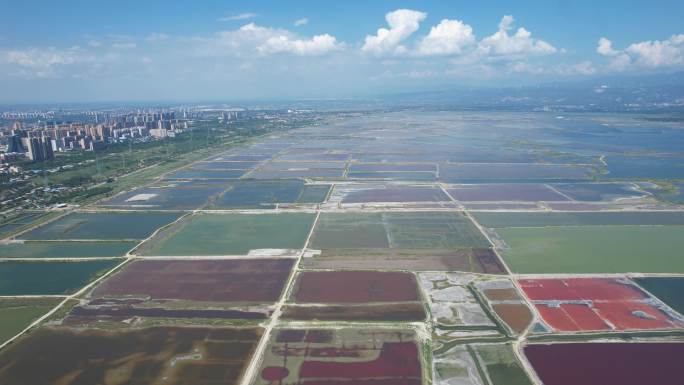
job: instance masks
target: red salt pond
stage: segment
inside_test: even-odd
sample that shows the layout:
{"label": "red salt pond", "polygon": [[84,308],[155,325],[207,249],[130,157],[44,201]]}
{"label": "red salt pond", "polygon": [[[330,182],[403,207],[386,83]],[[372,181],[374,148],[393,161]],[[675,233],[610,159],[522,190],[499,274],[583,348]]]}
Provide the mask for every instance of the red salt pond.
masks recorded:
{"label": "red salt pond", "polygon": [[656,300],[625,279],[603,278],[572,278],[570,279],[524,279],[519,281],[522,288],[533,303],[545,322],[554,329],[560,331],[640,330],[659,329],[672,329],[684,327],[684,321],[663,311]]}
{"label": "red salt pond", "polygon": [[546,385],[673,385],[684,383],[684,367],[681,362],[684,355],[684,343],[568,343],[544,345],[538,344],[525,346],[524,352],[542,382]]}
{"label": "red salt pond", "polygon": [[263,369],[261,373],[261,377],[265,380],[274,382],[282,380],[286,378],[289,374],[289,370],[284,367],[276,367],[270,366],[272,367],[267,367]]}
{"label": "red salt pond", "polygon": [[375,302],[414,301],[419,299],[416,280],[412,274],[401,272],[355,271],[325,271],[323,272],[303,272],[298,278],[297,289],[294,297],[296,302],[301,303],[352,303]]}

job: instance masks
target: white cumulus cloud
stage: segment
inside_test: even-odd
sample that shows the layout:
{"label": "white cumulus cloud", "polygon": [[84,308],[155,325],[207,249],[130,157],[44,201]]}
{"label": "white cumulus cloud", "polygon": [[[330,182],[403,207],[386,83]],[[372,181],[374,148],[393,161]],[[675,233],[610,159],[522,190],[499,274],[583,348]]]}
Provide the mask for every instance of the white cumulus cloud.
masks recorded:
{"label": "white cumulus cloud", "polygon": [[314,56],[326,54],[330,52],[342,49],[342,44],[338,42],[335,37],[328,34],[324,34],[314,36],[310,39],[294,39],[287,35],[280,35],[271,37],[263,44],[257,47],[258,51],[264,53],[289,53],[301,56]]}
{"label": "white cumulus cloud", "polygon": [[599,41],[597,51],[599,54],[612,57],[608,66],[611,70],[622,71],[640,68],[644,69],[673,68],[684,66],[684,33],[671,36],[668,40],[658,40],[646,41],[630,44],[625,50],[617,50],[613,48],[610,40],[602,37]]}
{"label": "white cumulus cloud", "polygon": [[266,54],[287,53],[302,56],[318,56],[341,49],[345,46],[333,36],[328,34],[322,34],[307,38],[301,37],[291,31],[285,29],[260,26],[250,22],[236,30],[222,31],[209,38],[197,38],[192,40],[197,56],[237,56],[248,57],[257,54]]}
{"label": "white cumulus cloud", "polygon": [[630,55],[637,65],[654,68],[661,67],[671,67],[684,64],[684,33],[677,35],[673,35],[670,39],[662,41],[646,41],[632,44],[625,49],[625,52]]}
{"label": "white cumulus cloud", "polygon": [[612,42],[608,39],[604,37],[601,37],[598,42],[598,45],[596,51],[600,54],[606,56],[614,56],[618,54],[619,52],[612,48]]}
{"label": "white cumulus cloud", "polygon": [[545,55],[557,52],[557,49],[545,41],[533,38],[531,32],[522,27],[518,28],[514,35],[509,35],[508,31],[511,30],[514,22],[513,16],[505,15],[500,21],[498,31],[492,35],[485,38],[480,42],[479,47],[480,51],[489,55],[502,56],[535,55]]}
{"label": "white cumulus cloud", "polygon": [[406,53],[406,48],[399,44],[419,29],[420,23],[426,18],[427,14],[423,12],[407,9],[399,9],[386,14],[385,18],[389,28],[379,28],[375,35],[367,35],[361,51],[376,54],[385,54]]}
{"label": "white cumulus cloud", "polygon": [[472,44],[475,42],[475,37],[471,26],[458,20],[443,19],[438,25],[432,27],[428,35],[421,40],[418,47],[418,54],[423,56],[444,55],[458,54],[462,52],[463,48]]}

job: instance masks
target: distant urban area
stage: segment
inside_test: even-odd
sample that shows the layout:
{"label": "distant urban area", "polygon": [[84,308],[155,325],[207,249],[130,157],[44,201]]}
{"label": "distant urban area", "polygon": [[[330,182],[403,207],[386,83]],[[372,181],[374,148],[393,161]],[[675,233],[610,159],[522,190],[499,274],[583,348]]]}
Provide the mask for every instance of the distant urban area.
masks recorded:
{"label": "distant urban area", "polygon": [[110,192],[115,188],[107,185],[116,182],[117,178],[144,168],[170,163],[175,164],[196,151],[241,142],[251,137],[278,130],[302,126],[316,121],[316,115],[306,111],[283,109],[248,110],[243,108],[194,106],[170,106],[166,107],[137,107],[53,109],[47,108],[6,108],[0,112],[0,209],[5,210],[20,206],[27,208],[43,208]]}

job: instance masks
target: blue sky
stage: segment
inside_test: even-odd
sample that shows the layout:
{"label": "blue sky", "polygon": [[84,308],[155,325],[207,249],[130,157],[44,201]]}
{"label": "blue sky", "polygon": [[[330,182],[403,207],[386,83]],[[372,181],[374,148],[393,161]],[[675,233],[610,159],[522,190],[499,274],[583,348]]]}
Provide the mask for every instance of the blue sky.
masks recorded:
{"label": "blue sky", "polygon": [[201,100],[306,97],[316,98],[362,96],[392,92],[480,86],[519,85],[620,75],[631,76],[684,70],[684,1],[475,1],[301,1],[295,2],[271,1],[234,2],[228,1],[25,1],[5,3],[0,19],[0,101]]}

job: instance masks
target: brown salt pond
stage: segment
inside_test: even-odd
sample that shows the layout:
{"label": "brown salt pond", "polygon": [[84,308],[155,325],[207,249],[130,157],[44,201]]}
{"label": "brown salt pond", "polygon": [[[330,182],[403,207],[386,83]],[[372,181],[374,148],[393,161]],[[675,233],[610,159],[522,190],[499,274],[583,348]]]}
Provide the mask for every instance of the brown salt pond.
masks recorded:
{"label": "brown salt pond", "polygon": [[135,384],[231,384],[238,383],[261,335],[261,329],[248,328],[155,327],[122,331],[84,330],[79,331],[65,328],[43,328],[24,337],[0,353],[0,383],[18,385]]}

